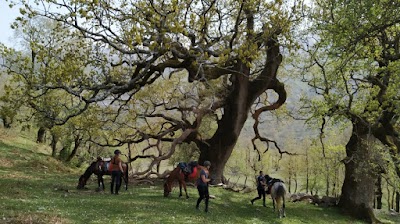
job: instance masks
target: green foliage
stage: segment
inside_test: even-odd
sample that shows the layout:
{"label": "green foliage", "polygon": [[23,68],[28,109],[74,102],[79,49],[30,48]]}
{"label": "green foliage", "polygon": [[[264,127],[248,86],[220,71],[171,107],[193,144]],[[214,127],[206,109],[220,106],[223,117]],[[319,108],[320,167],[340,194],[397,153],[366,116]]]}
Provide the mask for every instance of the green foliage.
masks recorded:
{"label": "green foliage", "polygon": [[197,147],[194,143],[189,144],[185,143],[179,145],[177,150],[173,155],[168,161],[169,164],[171,165],[175,165],[179,163],[180,162],[184,162],[197,161],[197,160],[199,157],[199,151]]}

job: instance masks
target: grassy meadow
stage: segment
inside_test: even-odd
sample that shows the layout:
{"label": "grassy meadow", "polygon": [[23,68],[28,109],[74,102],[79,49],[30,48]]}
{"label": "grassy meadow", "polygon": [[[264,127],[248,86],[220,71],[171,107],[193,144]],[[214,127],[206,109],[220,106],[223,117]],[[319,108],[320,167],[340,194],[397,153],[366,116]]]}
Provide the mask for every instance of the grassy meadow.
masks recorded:
{"label": "grassy meadow", "polygon": [[[83,171],[68,166],[50,157],[46,147],[38,145],[27,137],[9,134],[0,128],[0,223],[225,223],[327,223],[331,224],[364,223],[340,214],[336,208],[322,208],[304,203],[287,203],[287,218],[279,219],[273,211],[271,201],[267,198],[267,208],[262,207],[262,200],[256,201],[254,205],[250,205],[250,200],[256,195],[256,191],[247,194],[235,193],[218,188],[210,188],[210,193],[217,198],[210,200],[209,214],[204,212],[204,201],[201,205],[201,211],[195,209],[197,194],[196,188],[189,187],[190,199],[178,198],[178,189],[174,188],[171,198],[164,198],[162,186],[142,185],[136,186],[130,185],[128,191],[121,190],[121,195],[109,195],[109,177],[105,177],[106,187],[106,192],[96,192],[97,183],[94,177],[88,182],[87,190],[76,190],[77,180]],[[379,217],[390,223],[400,223],[400,216],[391,216],[385,212],[379,212]]]}

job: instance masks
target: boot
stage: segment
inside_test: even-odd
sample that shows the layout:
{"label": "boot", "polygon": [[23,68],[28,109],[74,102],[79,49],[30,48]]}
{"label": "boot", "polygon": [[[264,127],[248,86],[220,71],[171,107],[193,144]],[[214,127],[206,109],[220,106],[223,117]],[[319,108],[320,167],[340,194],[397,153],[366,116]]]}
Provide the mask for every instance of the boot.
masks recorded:
{"label": "boot", "polygon": [[115,195],[116,194],[117,196],[120,188],[120,185],[116,185]]}
{"label": "boot", "polygon": [[196,205],[196,209],[199,210],[199,205],[202,199],[200,197],[197,201]]}

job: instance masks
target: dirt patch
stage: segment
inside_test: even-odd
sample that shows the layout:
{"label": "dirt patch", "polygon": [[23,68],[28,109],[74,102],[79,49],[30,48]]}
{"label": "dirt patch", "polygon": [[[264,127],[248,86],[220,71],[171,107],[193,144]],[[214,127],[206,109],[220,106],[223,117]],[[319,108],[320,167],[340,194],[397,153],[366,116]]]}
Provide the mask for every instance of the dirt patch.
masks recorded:
{"label": "dirt patch", "polygon": [[0,158],[0,167],[6,168],[10,168],[14,166],[14,162],[12,160],[4,158]]}
{"label": "dirt patch", "polygon": [[42,178],[38,178],[33,176],[27,175],[21,172],[15,171],[11,173],[10,172],[8,173],[0,173],[0,177],[2,178],[17,179],[19,180],[24,179],[35,180],[39,180]]}

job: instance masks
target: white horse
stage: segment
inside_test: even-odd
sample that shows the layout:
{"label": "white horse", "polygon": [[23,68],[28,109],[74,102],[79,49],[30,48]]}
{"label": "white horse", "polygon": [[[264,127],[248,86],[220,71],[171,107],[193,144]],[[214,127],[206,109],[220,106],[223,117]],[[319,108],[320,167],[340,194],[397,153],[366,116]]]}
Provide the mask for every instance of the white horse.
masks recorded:
{"label": "white horse", "polygon": [[278,207],[278,214],[279,218],[285,217],[286,216],[285,211],[285,199],[286,191],[287,193],[286,187],[283,182],[276,182],[272,185],[271,190],[271,195],[273,203],[274,213],[275,211],[275,202],[276,204],[277,209]]}

